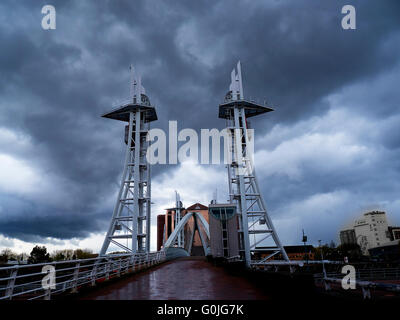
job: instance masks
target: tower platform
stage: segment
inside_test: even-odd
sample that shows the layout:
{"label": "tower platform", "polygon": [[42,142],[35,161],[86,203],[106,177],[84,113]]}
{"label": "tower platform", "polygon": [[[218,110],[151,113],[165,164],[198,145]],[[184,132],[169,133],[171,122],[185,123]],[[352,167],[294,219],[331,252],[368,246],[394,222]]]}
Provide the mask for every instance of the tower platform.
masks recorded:
{"label": "tower platform", "polygon": [[243,100],[236,100],[228,101],[224,103],[219,105],[219,118],[228,119],[232,117],[232,110],[235,108],[244,109],[246,118],[256,116],[265,113],[270,112],[275,110],[273,109],[247,100],[241,99]]}
{"label": "tower platform", "polygon": [[158,120],[155,107],[149,105],[133,103],[127,103],[113,110],[102,115],[102,117],[127,122],[129,122],[129,116],[131,112],[135,113],[137,111],[144,111],[144,122],[150,122]]}

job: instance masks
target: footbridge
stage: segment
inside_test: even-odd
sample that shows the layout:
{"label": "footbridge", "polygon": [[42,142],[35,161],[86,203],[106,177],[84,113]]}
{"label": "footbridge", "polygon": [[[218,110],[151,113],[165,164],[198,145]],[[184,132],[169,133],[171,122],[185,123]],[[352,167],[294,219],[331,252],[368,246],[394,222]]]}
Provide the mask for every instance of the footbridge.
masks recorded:
{"label": "footbridge", "polygon": [[[106,118],[124,122],[126,151],[125,160],[118,194],[104,241],[97,258],[0,267],[0,300],[32,300],[71,296],[82,299],[231,299],[267,299],[271,297],[258,287],[265,283],[266,275],[273,274],[279,281],[278,272],[289,273],[286,284],[281,282],[274,288],[289,291],[287,286],[295,271],[305,274],[322,268],[323,272],[314,279],[329,291],[341,282],[341,274],[328,274],[324,268],[330,261],[294,261],[290,260],[269,215],[255,172],[253,157],[254,134],[248,127],[248,118],[271,112],[272,108],[244,99],[240,61],[231,74],[231,82],[223,103],[219,105],[218,117],[225,120],[229,161],[227,165],[229,195],[229,203],[216,203],[216,196],[209,206],[210,227],[203,215],[198,212],[182,212],[182,204],[177,194],[175,213],[175,223],[171,223],[162,250],[150,253],[151,209],[151,168],[146,156],[150,143],[148,138],[150,123],[157,120],[157,113],[142,85],[141,78],[131,66],[130,95],[129,101],[102,115]],[[204,258],[189,257],[195,237],[197,231],[206,257],[211,253],[215,259],[224,259],[226,268],[217,267]],[[391,283],[380,283],[379,289],[394,292],[400,292],[397,281],[400,273],[396,270],[387,270]],[[377,272],[373,279],[362,279],[357,275],[357,285],[362,287],[365,296],[371,296],[370,289],[379,288],[375,280],[381,273]],[[238,264],[242,274],[235,276],[225,270]],[[304,290],[302,285],[297,284],[298,290]],[[250,282],[245,273],[255,280]]]}
{"label": "footbridge", "polygon": [[[84,299],[128,300],[137,299],[227,299],[268,299],[268,295],[244,277],[234,275],[208,261],[206,257],[190,257],[185,249],[177,247],[167,246],[163,251],[148,253],[139,253],[128,255],[111,255],[95,258],[12,266],[0,268],[0,300],[46,300],[63,298]],[[171,244],[178,231],[171,236],[167,245]]]}
{"label": "footbridge", "polygon": [[[210,251],[209,242],[210,244],[210,238],[209,225],[204,217],[198,212],[188,212],[178,223],[174,230],[164,244],[163,249],[166,254],[166,258],[169,259],[186,256],[189,256],[192,248],[196,232],[197,231],[199,235],[204,252],[204,255],[207,256]],[[189,237],[188,245],[186,250],[183,245],[179,246],[177,239],[179,235],[183,233],[185,227],[189,222],[192,217],[193,219],[193,228]],[[200,228],[200,224],[204,231],[204,235]]]}
{"label": "footbridge", "polygon": [[[341,263],[329,261],[311,261],[294,263],[290,266],[277,262],[260,263],[249,269],[238,268],[234,273],[230,267],[224,268],[207,261],[206,257],[185,257],[166,259],[168,250],[185,250],[171,247],[164,251],[131,255],[117,255],[97,258],[4,267],[0,268],[0,300],[39,300],[62,299],[95,300],[248,300],[264,300],[280,298],[295,294],[297,296],[313,291],[313,287],[321,291],[349,294],[339,287],[344,274],[330,272],[316,273],[310,277],[310,268],[317,266],[316,270],[324,264],[333,266]],[[380,269],[357,272],[356,279],[357,290],[353,290],[352,294],[362,299],[380,298],[388,295],[400,297],[400,270],[393,269]],[[308,277],[307,282],[296,282],[296,277]],[[294,276],[289,276],[289,267],[297,269]],[[285,271],[287,276],[282,277]]]}

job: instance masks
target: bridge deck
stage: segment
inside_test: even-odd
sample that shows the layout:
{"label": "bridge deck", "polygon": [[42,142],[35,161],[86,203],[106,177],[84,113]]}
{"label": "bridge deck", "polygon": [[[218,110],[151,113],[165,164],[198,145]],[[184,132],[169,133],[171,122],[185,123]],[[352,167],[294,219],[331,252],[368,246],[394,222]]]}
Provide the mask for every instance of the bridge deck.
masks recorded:
{"label": "bridge deck", "polygon": [[203,259],[189,258],[183,258],[177,260],[171,261],[146,271],[121,280],[80,296],[79,299],[90,300],[126,300],[139,299],[146,300],[150,299],[155,300],[163,300],[174,299],[181,300],[224,299],[251,300],[268,298],[262,290],[256,287],[244,278],[234,276],[229,274],[222,268],[214,266]]}

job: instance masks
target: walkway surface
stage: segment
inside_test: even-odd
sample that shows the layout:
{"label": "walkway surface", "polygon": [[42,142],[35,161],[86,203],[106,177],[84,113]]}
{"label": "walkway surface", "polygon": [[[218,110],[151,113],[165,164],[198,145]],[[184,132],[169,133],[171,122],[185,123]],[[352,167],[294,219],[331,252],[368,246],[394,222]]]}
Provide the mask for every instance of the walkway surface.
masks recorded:
{"label": "walkway surface", "polygon": [[244,278],[228,274],[222,267],[217,267],[208,262],[203,259],[187,258],[168,262],[156,267],[109,284],[95,290],[79,297],[80,299],[89,300],[125,300],[138,299],[147,300],[151,299],[156,300],[201,300],[205,299],[216,300],[228,300],[235,299],[240,300],[269,299],[266,295]]}

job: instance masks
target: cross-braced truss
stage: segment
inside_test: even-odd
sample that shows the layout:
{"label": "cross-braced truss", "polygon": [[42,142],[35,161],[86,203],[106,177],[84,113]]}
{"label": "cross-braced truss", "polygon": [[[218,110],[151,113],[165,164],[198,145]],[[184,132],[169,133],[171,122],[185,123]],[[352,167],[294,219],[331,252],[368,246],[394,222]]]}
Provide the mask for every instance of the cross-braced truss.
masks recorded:
{"label": "cross-braced truss", "polygon": [[[176,226],[174,230],[164,244],[164,250],[174,246],[183,247],[183,242],[181,246],[177,246],[177,239],[183,231],[185,226],[186,226],[192,217],[194,220],[193,228],[187,242],[187,249],[190,254],[192,248],[196,231],[198,232],[203,248],[205,255],[207,255],[209,246],[206,240],[210,241],[209,225],[204,217],[198,212],[188,212],[181,218],[179,222]],[[202,226],[205,234],[204,236],[201,230],[200,225]]]}
{"label": "cross-braced truss", "polygon": [[144,88],[141,85],[141,79],[133,74],[133,68],[131,68],[131,97],[129,102],[117,109],[102,116],[104,117],[129,122],[125,129],[126,154],[121,183],[109,228],[99,255],[105,255],[111,244],[117,246],[119,251],[131,253],[142,252],[149,252],[150,246],[150,228],[151,190],[150,165],[146,158],[149,143],[146,138],[150,127],[150,122],[157,119],[154,107],[151,106],[148,98],[145,94]]}
{"label": "cross-braced truss", "polygon": [[257,180],[253,160],[254,148],[253,131],[248,128],[247,118],[253,116],[267,112],[272,111],[272,109],[243,99],[243,92],[240,61],[237,67],[237,75],[234,69],[231,75],[231,81],[230,89],[225,98],[225,102],[220,105],[219,117],[226,118],[229,141],[228,145],[229,159],[228,168],[229,190],[230,203],[236,203],[239,216],[239,244],[242,256],[248,266],[252,263],[253,254],[263,251],[267,252],[265,257],[260,262],[265,262],[280,252],[284,260],[289,261],[288,257],[282,245],[270,218]]}

